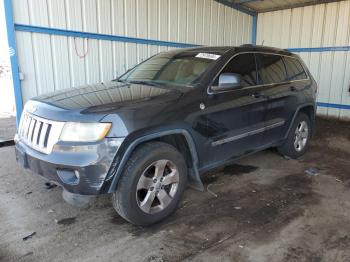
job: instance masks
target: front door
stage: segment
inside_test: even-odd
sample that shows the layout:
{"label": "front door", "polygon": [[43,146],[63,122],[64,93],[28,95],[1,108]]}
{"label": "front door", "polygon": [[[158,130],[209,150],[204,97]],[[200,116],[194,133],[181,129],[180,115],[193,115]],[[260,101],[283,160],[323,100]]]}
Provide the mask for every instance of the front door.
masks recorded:
{"label": "front door", "polygon": [[[223,73],[234,73],[240,76],[241,80],[241,86],[232,90],[210,94],[208,96],[205,113],[205,117],[207,124],[207,153],[204,162],[207,163],[207,169],[236,158],[242,155],[256,150],[262,145],[263,141],[264,116],[266,108],[266,98],[261,87],[257,85],[257,72],[255,58],[254,54],[245,53],[234,56],[228,64],[223,69],[218,76]],[[218,79],[215,79],[214,85],[218,85]]]}

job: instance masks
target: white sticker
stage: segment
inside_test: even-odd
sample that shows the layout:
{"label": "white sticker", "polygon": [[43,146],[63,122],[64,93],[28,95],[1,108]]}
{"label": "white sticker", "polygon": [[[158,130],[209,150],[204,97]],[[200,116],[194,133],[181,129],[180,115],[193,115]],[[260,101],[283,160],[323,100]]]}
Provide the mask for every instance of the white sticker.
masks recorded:
{"label": "white sticker", "polygon": [[10,57],[14,56],[15,54],[15,49],[11,47],[9,47],[9,51]]}
{"label": "white sticker", "polygon": [[216,60],[222,56],[208,53],[199,53],[195,56],[198,58],[202,58],[207,59]]}

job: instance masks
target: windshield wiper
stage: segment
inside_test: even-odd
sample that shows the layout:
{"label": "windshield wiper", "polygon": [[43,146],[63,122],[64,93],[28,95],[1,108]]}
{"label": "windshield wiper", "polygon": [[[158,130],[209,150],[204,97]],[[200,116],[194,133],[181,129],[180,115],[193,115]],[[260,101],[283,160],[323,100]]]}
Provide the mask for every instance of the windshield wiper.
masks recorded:
{"label": "windshield wiper", "polygon": [[136,80],[134,81],[129,81],[129,83],[138,84],[147,85],[154,86],[158,86],[163,85],[152,81]]}
{"label": "windshield wiper", "polygon": [[129,83],[125,80],[121,80],[123,79],[115,78],[117,79],[113,79],[112,81],[124,83]]}

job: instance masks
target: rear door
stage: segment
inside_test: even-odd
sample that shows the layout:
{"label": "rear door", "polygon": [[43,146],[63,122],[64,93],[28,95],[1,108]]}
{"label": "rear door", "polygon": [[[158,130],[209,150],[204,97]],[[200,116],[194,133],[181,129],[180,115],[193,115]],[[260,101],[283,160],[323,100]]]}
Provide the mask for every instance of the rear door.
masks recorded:
{"label": "rear door", "polygon": [[[264,85],[264,94],[268,97],[265,121],[264,144],[269,145],[281,141],[286,133],[297,106],[298,101],[297,96],[300,89],[300,85],[299,81],[294,81],[304,77],[300,71],[300,70],[293,69],[293,73],[290,72],[290,59],[298,61],[295,58],[283,56],[276,54],[257,53],[256,56],[258,67],[258,79],[259,83]],[[285,62],[287,58],[288,62],[286,64]]]}
{"label": "rear door", "polygon": [[264,126],[264,117],[267,98],[261,93],[262,87],[257,86],[257,76],[255,56],[251,53],[244,53],[234,56],[231,60],[223,69],[214,81],[214,85],[218,85],[218,78],[221,73],[234,73],[240,76],[241,80],[241,87],[228,91],[208,95],[206,106],[207,136],[208,137],[207,146],[208,150],[205,162],[209,165],[213,165],[218,164],[255,150],[263,143],[263,136],[261,131]]}

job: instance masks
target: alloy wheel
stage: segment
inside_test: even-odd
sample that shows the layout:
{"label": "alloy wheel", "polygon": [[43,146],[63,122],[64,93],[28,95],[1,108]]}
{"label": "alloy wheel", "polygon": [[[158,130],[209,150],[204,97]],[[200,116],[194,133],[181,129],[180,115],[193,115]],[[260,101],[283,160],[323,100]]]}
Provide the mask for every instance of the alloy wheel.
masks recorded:
{"label": "alloy wheel", "polygon": [[308,125],[306,121],[301,121],[297,126],[296,130],[295,131],[294,148],[295,146],[296,151],[300,152],[301,151],[304,149],[307,143],[309,132],[309,130]]}
{"label": "alloy wheel", "polygon": [[139,179],[137,184],[136,195],[137,203],[142,211],[149,214],[153,214],[161,211],[165,209],[172,201],[176,193],[178,188],[179,178],[179,173],[177,168],[173,162],[169,160],[163,159],[154,162],[145,169]]}

